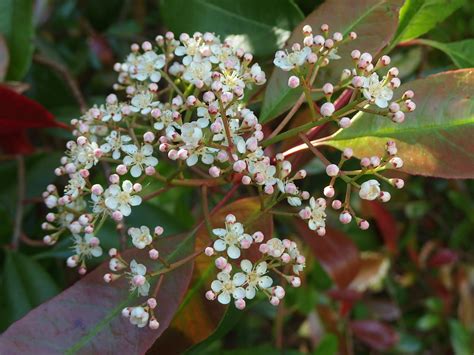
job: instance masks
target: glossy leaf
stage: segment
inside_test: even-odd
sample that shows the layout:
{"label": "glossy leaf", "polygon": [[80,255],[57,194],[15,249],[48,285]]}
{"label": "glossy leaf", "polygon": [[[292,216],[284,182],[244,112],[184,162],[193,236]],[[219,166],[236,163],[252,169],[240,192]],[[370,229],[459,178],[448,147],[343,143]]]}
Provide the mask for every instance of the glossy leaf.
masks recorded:
{"label": "glossy leaf", "polygon": [[428,45],[432,47],[440,50],[447,54],[451,59],[456,66],[460,68],[470,68],[474,67],[474,39],[468,39],[456,42],[447,43],[443,43],[430,40],[420,39],[419,42],[423,44]]}
{"label": "glossy leaf", "polygon": [[8,305],[7,314],[10,323],[19,319],[32,309],[37,306],[56,295],[60,291],[56,283],[40,264],[33,260],[29,257],[17,252],[7,251],[2,282],[2,293]]}
{"label": "glossy leaf", "polygon": [[5,38],[0,33],[0,82],[3,82],[7,72],[9,61],[9,54],[7,44]]}
{"label": "glossy leaf", "polygon": [[321,264],[324,269],[331,277],[340,288],[344,288],[350,284],[359,271],[360,264],[359,253],[356,246],[351,239],[350,239],[341,232],[327,227],[327,232],[325,236],[321,237],[317,235],[314,231],[311,231],[303,221],[298,220],[294,223],[299,234],[305,241],[310,246],[311,250]]}
{"label": "glossy leaf", "polygon": [[34,35],[33,18],[33,0],[5,0],[0,2],[0,33],[4,35],[7,40],[10,56],[10,65],[8,70],[7,79],[19,81],[24,77],[30,67],[34,46],[33,39]]}
{"label": "glossy leaf", "polygon": [[301,12],[292,0],[283,0],[276,3],[271,0],[261,0],[257,1],[249,0],[234,1],[230,0],[161,0],[160,6],[166,25],[173,31],[177,33],[186,32],[191,34],[197,31],[202,32],[206,31],[213,32],[223,37],[234,36],[233,40],[236,45],[242,46],[254,54],[259,56],[270,55],[284,44],[290,35],[292,30],[303,17]]}
{"label": "glossy leaf", "polygon": [[[205,292],[209,289],[211,281],[215,278],[217,272],[212,259],[203,254],[196,258],[192,281],[192,286],[188,291],[169,329],[156,345],[164,347],[168,344],[174,344],[179,337],[179,345],[174,346],[178,352],[182,351],[195,344],[202,342],[211,335],[215,338],[223,332],[222,327],[226,327],[236,321],[236,313],[215,301],[210,301],[205,298]],[[260,203],[258,198],[252,197],[238,200],[225,206],[212,215],[211,223],[214,228],[223,227],[226,214],[233,213],[236,217],[237,221],[244,222],[260,210]],[[245,230],[250,233],[260,230],[269,239],[273,232],[273,219],[271,214],[265,214]],[[201,250],[211,243],[206,226],[203,225],[196,234],[196,250]],[[255,245],[250,250],[244,251],[244,256],[251,259],[255,257],[251,250],[255,251]],[[192,328],[188,325],[192,323]]]}
{"label": "glossy leaf", "polygon": [[450,338],[453,350],[455,355],[471,355],[474,350],[474,345],[468,329],[467,329],[460,323],[456,320],[452,319],[449,322]]}
{"label": "glossy leaf", "polygon": [[[102,277],[108,270],[108,263],[105,263],[64,292],[37,308],[5,331],[0,338],[0,353],[141,353],[145,352],[169,325],[174,314],[178,308],[182,297],[189,283],[192,271],[192,263],[187,263],[165,275],[157,297],[158,306],[155,314],[161,326],[158,330],[139,329],[121,317],[121,311],[124,307],[139,304],[146,299],[129,294],[126,280],[122,278],[112,284],[105,284]],[[166,237],[161,238],[157,247],[162,255],[170,262],[180,260],[190,254],[193,249],[194,234],[186,236]],[[134,258],[147,264],[153,271],[161,267],[159,263],[149,264],[146,253],[133,249],[123,253],[123,257],[127,260]]]}
{"label": "glossy leaf", "polygon": [[390,326],[378,321],[368,320],[358,320],[350,322],[350,327],[354,334],[358,338],[369,346],[376,350],[381,351],[387,350],[394,346],[398,341],[399,337],[396,331]]}
{"label": "glossy leaf", "polygon": [[407,0],[400,11],[400,21],[394,41],[394,44],[412,39],[417,38],[426,33],[436,26],[436,24],[444,20],[456,10],[464,4],[466,0],[453,0],[449,1],[441,0]]}
{"label": "glossy leaf", "polygon": [[399,149],[399,154],[404,160],[403,171],[413,174],[449,178],[474,178],[474,141],[472,137],[474,133],[474,69],[468,69],[455,71],[442,73],[408,83],[400,88],[399,94],[408,89],[414,90],[417,109],[413,112],[408,114],[404,123],[396,124],[385,118],[369,114],[360,115],[355,121],[350,129],[338,131],[326,144],[342,150],[346,147],[353,148],[355,155],[359,157],[377,155],[382,156],[387,140],[395,140]]}
{"label": "glossy leaf", "polygon": [[[375,54],[387,45],[394,34],[398,23],[398,10],[401,5],[402,0],[365,0],[361,1],[327,0],[314,11],[295,28],[287,43],[290,45],[296,42],[302,42],[302,27],[306,24],[312,25],[315,35],[322,24],[328,24],[331,32],[340,32],[345,35],[353,31],[358,32],[358,39],[343,45],[337,53],[343,58],[332,62],[320,72],[318,82],[323,83],[328,81],[336,83],[339,79],[343,69],[352,67],[353,65],[350,53],[355,48]],[[276,67],[269,80],[260,117],[260,122],[267,122],[289,109],[301,93],[299,89],[292,90],[287,86],[288,79],[291,74]]]}
{"label": "glossy leaf", "polygon": [[19,154],[31,153],[33,149],[26,135],[26,129],[34,128],[53,127],[58,127],[67,128],[67,126],[59,122],[55,121],[53,115],[42,106],[36,102],[10,89],[0,85],[0,147],[8,153],[15,154]]}

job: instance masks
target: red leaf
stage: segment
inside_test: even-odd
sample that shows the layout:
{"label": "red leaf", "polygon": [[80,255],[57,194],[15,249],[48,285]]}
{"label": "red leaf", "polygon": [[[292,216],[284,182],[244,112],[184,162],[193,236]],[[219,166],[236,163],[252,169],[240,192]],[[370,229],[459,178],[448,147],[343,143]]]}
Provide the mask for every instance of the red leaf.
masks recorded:
{"label": "red leaf", "polygon": [[359,320],[350,322],[350,327],[354,334],[358,338],[369,346],[379,351],[387,350],[394,346],[398,342],[399,338],[398,333],[390,326],[378,321],[370,320]]}
{"label": "red leaf", "polygon": [[[160,325],[159,330],[139,329],[121,317],[121,311],[124,307],[143,303],[147,298],[135,298],[129,296],[127,281],[122,278],[111,284],[106,284],[103,280],[103,276],[108,270],[108,263],[104,263],[95,270],[68,289],[35,309],[9,327],[0,338],[0,354],[26,353],[45,354],[68,353],[101,354],[143,354],[155,341],[169,325],[180,304],[182,297],[188,286],[192,272],[192,263],[187,263],[164,276],[157,298],[158,305],[155,313]],[[186,236],[164,237],[158,243],[159,252],[166,257],[184,243]],[[126,260],[137,258],[145,252],[134,249],[126,251],[123,255]],[[150,262],[143,262],[154,271],[160,263],[155,262],[153,268]],[[173,261],[182,260],[186,255],[174,256]],[[181,253],[192,253],[193,244],[190,243],[188,250]],[[151,290],[156,288],[153,282]]]}
{"label": "red leaf", "polygon": [[364,201],[369,208],[370,214],[375,220],[378,229],[384,240],[385,246],[389,252],[394,253],[397,251],[397,242],[400,234],[394,217],[381,202],[377,201]]}
{"label": "red leaf", "polygon": [[33,151],[33,147],[30,143],[26,135],[25,129],[35,128],[54,127],[69,128],[65,124],[55,121],[53,115],[38,103],[4,86],[0,85],[0,146],[6,153],[13,154],[25,154]]}
{"label": "red leaf", "polygon": [[447,248],[443,248],[435,252],[430,258],[428,262],[428,266],[433,267],[437,267],[456,262],[458,259],[458,254],[454,251],[450,249]]}
{"label": "red leaf", "polygon": [[339,288],[344,288],[350,284],[359,271],[360,263],[359,253],[357,248],[353,241],[347,237],[341,232],[331,228],[327,228],[327,232],[325,236],[321,237],[307,227],[306,223],[298,219],[295,224],[300,236],[307,242],[314,254],[325,270],[332,278]]}

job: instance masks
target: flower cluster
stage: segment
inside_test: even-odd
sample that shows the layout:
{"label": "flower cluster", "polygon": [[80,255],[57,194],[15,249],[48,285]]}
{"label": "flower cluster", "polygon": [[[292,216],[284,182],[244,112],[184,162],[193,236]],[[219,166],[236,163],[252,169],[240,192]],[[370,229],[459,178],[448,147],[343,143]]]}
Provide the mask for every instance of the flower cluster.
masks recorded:
{"label": "flower cluster", "polygon": [[[368,222],[359,218],[351,206],[351,192],[358,191],[360,199],[388,201],[391,193],[381,190],[380,180],[402,189],[404,182],[400,179],[389,179],[380,174],[387,169],[398,169],[403,165],[394,142],[387,143],[385,156],[361,158],[359,170],[342,170],[343,164],[354,155],[350,148],[345,149],[338,164],[325,164],[330,181],[320,198],[302,189],[300,182],[308,173],[303,169],[296,169],[282,153],[276,154],[274,149],[266,149],[272,140],[303,132],[299,127],[278,136],[281,125],[265,140],[264,128],[248,105],[250,88],[266,84],[265,74],[251,55],[210,33],[181,34],[178,38],[169,31],[165,36],[157,36],[153,43],[133,44],[125,61],[114,65],[118,78],[114,88],[117,92],[108,95],[103,104],[92,107],[79,118],[72,120],[74,139],[66,143],[67,149],[54,173],[65,180],[63,191],[51,184],[43,194],[45,204],[51,210],[42,226],[47,233],[43,241],[52,246],[63,235],[72,234],[73,252],[66,262],[69,267],[77,267],[80,274],[87,272],[87,259],[101,256],[100,230],[108,219],[114,221],[135,248],[147,253],[153,263],[162,263],[166,272],[172,270],[156,248],[156,241],[163,232],[163,227],[133,226],[125,230],[124,220],[133,213],[133,209],[165,190],[178,186],[217,187],[224,192],[228,184],[246,185],[259,196],[262,214],[271,211],[275,206],[284,204],[283,215],[300,216],[317,235],[326,235],[327,206],[342,211],[338,217],[343,224],[355,219],[362,230],[368,228]],[[359,111],[388,117],[401,124],[406,113],[414,110],[413,92],[409,90],[394,101],[394,90],[400,86],[397,68],[387,69],[391,59],[385,55],[374,64],[371,54],[352,51],[354,68],[344,70],[338,83],[325,83],[322,88],[313,88],[319,69],[340,58],[337,52],[340,45],[357,37],[355,33],[344,36],[337,32],[330,35],[328,25],[321,26],[322,35],[313,35],[311,26],[303,26],[304,39],[302,44],[293,44],[290,51],[277,51],[274,62],[277,67],[291,74],[288,84],[292,89],[301,86],[311,109],[314,126],[334,121],[342,128],[348,128]],[[219,271],[205,297],[227,304],[232,300],[240,310],[259,293],[265,294],[273,305],[278,305],[285,294],[284,287],[274,284],[278,277],[296,288],[302,283],[299,274],[305,266],[305,260],[294,241],[271,238],[267,240],[261,232],[245,233],[249,222],[237,222],[235,216],[228,214],[222,227],[213,229],[213,244],[205,249],[205,254],[215,256],[215,264]],[[123,314],[134,325],[156,329],[159,325],[154,315],[156,301],[150,291],[158,275],[138,259],[127,262],[116,249],[110,249],[109,272],[103,276],[106,283],[126,278],[131,293],[149,299],[142,304],[124,309]],[[342,179],[347,185],[345,202],[336,199],[335,181]],[[165,158],[177,170],[164,177],[158,168]],[[350,99],[343,109],[336,102],[342,92],[350,93]],[[95,178],[99,165],[105,173],[105,179]],[[316,106],[313,99],[319,92],[321,103]],[[152,191],[158,184],[163,188]],[[378,70],[386,73],[379,77]]]}
{"label": "flower cluster", "polygon": [[[206,255],[215,257],[215,265],[219,271],[216,278],[211,284],[211,290],[206,292],[206,298],[210,300],[216,299],[223,304],[228,304],[233,300],[237,309],[244,309],[246,305],[246,300],[254,299],[259,291],[268,297],[271,304],[276,306],[285,295],[284,287],[275,284],[269,273],[274,273],[284,279],[294,287],[299,287],[302,281],[297,275],[305,268],[305,257],[301,255],[295,242],[285,239],[272,238],[264,242],[265,236],[259,230],[251,235],[246,233],[241,222],[237,222],[235,215],[229,214],[225,220],[225,228],[217,228],[212,231],[216,238],[212,247],[207,247],[205,251]],[[249,249],[253,244],[258,245],[259,259],[254,262],[243,258],[240,263],[232,261],[241,257],[241,249]],[[278,269],[290,265],[293,275],[287,275]]]}

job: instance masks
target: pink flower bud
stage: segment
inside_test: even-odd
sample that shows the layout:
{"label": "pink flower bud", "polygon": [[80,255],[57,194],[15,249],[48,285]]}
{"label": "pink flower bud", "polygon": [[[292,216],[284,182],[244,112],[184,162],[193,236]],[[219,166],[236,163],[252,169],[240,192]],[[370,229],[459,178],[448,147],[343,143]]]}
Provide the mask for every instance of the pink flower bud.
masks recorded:
{"label": "pink flower bud", "polygon": [[334,41],[331,39],[326,39],[324,44],[325,48],[330,49],[334,47]]}
{"label": "pink flower bud", "polygon": [[329,30],[329,28],[328,24],[322,24],[321,27],[321,31],[326,32],[330,31]]}
{"label": "pink flower bud", "polygon": [[273,194],[274,192],[274,187],[271,185],[265,185],[264,190],[265,193],[269,195]]}
{"label": "pink flower bud", "polygon": [[141,191],[142,189],[142,185],[139,183],[135,183],[133,186],[133,191],[137,193]]}
{"label": "pink flower bud", "polygon": [[335,111],[335,107],[332,103],[328,102],[325,102],[321,107],[320,111],[322,115],[326,117],[330,117]]}
{"label": "pink flower bud", "polygon": [[154,141],[155,137],[155,136],[152,132],[148,131],[145,134],[144,132],[143,138],[145,143],[152,143]]}
{"label": "pink flower bud", "polygon": [[401,84],[401,82],[399,78],[396,77],[390,80],[390,86],[393,88],[398,88]]}
{"label": "pink flower bud", "polygon": [[403,160],[401,158],[397,157],[394,157],[390,159],[390,163],[391,163],[393,167],[397,169],[402,167],[403,165]]}
{"label": "pink flower bud", "polygon": [[268,245],[264,243],[265,244],[261,244],[259,247],[259,251],[264,254],[268,253],[270,249]]}
{"label": "pink flower bud", "polygon": [[283,253],[281,256],[281,261],[282,259],[283,263],[289,263],[291,260],[291,258],[289,254],[287,253]]}
{"label": "pink flower bud", "polygon": [[154,167],[150,166],[149,166],[145,168],[145,173],[147,176],[151,176],[155,174],[156,170]]}
{"label": "pink flower bud", "polygon": [[211,300],[209,301],[215,300],[216,296],[214,292],[210,290],[206,292],[205,295],[206,299]]}
{"label": "pink flower bud", "polygon": [[331,198],[332,197],[335,195],[335,191],[333,187],[334,186],[326,186],[323,191],[324,196]]}
{"label": "pink flower bud", "polygon": [[280,299],[276,297],[271,297],[270,299],[270,303],[274,306],[278,306],[280,302]]}
{"label": "pink flower bud", "polygon": [[366,168],[370,166],[371,162],[369,158],[365,157],[361,159],[360,163],[361,167]]}
{"label": "pink flower bud", "polygon": [[225,222],[231,224],[236,223],[236,217],[232,214],[227,214],[225,218]]}
{"label": "pink flower bud", "polygon": [[354,60],[358,60],[360,58],[361,54],[362,53],[358,50],[354,50],[351,52],[351,56]]}
{"label": "pink flower bud", "polygon": [[359,223],[359,228],[362,230],[367,230],[369,227],[369,222],[365,220],[361,220]]}
{"label": "pink flower bud", "polygon": [[364,85],[364,81],[363,77],[359,76],[355,76],[352,80],[352,85],[356,88],[360,88]]}
{"label": "pink flower bud", "polygon": [[68,267],[73,268],[77,266],[78,264],[78,257],[77,255],[73,255],[68,258],[66,263]]}
{"label": "pink flower bud", "polygon": [[410,100],[406,100],[405,103],[406,106],[408,111],[411,112],[415,110],[416,108],[416,104],[414,102]]}
{"label": "pink flower bud", "polygon": [[300,84],[300,79],[296,76],[290,76],[290,78],[288,80],[288,86],[291,88],[297,88]]}
{"label": "pink flower bud", "polygon": [[389,192],[385,191],[381,191],[380,195],[379,197],[380,201],[384,202],[388,202],[391,198],[391,194]]}
{"label": "pink flower bud", "polygon": [[333,40],[337,42],[339,42],[343,40],[343,35],[339,32],[335,32],[333,35]]}
{"label": "pink flower bud", "polygon": [[285,295],[285,291],[283,287],[279,286],[277,286],[272,290],[272,294],[279,299],[283,299]]}
{"label": "pink flower bud", "polygon": [[350,213],[346,211],[345,211],[339,215],[339,219],[341,223],[346,224],[350,223],[352,219],[352,217]]}
{"label": "pink flower bud", "polygon": [[103,280],[107,283],[110,283],[112,280],[112,274],[108,273],[107,273],[103,276]]}
{"label": "pink flower bud", "polygon": [[130,308],[126,307],[128,308],[124,308],[121,313],[123,317],[127,317],[126,318],[130,317]]}
{"label": "pink flower bud", "polygon": [[397,178],[393,178],[395,179],[390,179],[390,183],[398,189],[402,189],[404,186],[404,180]]}
{"label": "pink flower bud", "polygon": [[394,67],[390,69],[388,73],[389,73],[390,76],[397,77],[399,75],[399,71],[398,68]]}
{"label": "pink flower bud", "polygon": [[111,174],[109,177],[109,179],[110,183],[114,184],[118,184],[120,180],[119,176],[116,174]]}
{"label": "pink flower bud", "polygon": [[324,93],[327,95],[332,95],[334,90],[334,88],[332,84],[331,83],[328,83],[324,84],[322,88]]}
{"label": "pink flower bud", "polygon": [[394,102],[392,102],[389,106],[389,111],[393,113],[400,111],[400,105],[398,103]]}
{"label": "pink flower bud", "polygon": [[380,162],[380,158],[376,156],[372,156],[370,159],[371,164],[373,167],[377,167],[379,166],[381,161]]}
{"label": "pink flower bud", "polygon": [[240,173],[246,169],[246,164],[245,162],[241,160],[237,160],[233,165],[233,170],[238,173]]}
{"label": "pink flower bud", "polygon": [[81,275],[85,275],[87,272],[87,268],[85,266],[81,266],[78,270],[78,273]]}
{"label": "pink flower bud", "polygon": [[412,99],[414,96],[414,92],[412,90],[408,90],[403,94],[402,99]]}
{"label": "pink flower bud", "polygon": [[350,32],[349,37],[349,38],[353,40],[357,39],[357,33],[355,32]]}
{"label": "pink flower bud", "polygon": [[313,38],[311,34],[306,36],[305,36],[303,40],[303,42],[304,46],[309,47],[311,47],[313,44]]}
{"label": "pink flower bud", "polygon": [[116,222],[117,220],[117,222],[122,220],[123,218],[123,216],[121,212],[119,211],[115,211],[112,213],[112,217]]}
{"label": "pink flower bud", "polygon": [[248,176],[243,176],[241,180],[242,184],[247,185],[249,185],[251,182],[251,178]]}
{"label": "pink flower bud", "polygon": [[351,119],[347,117],[342,117],[339,121],[339,126],[344,129],[350,127],[352,123]]}
{"label": "pink flower bud", "polygon": [[159,251],[155,249],[151,249],[150,251],[149,249],[149,255],[150,259],[155,260],[157,260],[159,257]]}
{"label": "pink flower bud", "polygon": [[290,282],[293,287],[297,288],[301,286],[301,279],[298,277],[294,276],[292,277]]}
{"label": "pink flower bud", "polygon": [[316,231],[319,236],[324,236],[326,233],[326,229],[323,227],[318,227]]}
{"label": "pink flower bud", "polygon": [[245,301],[241,298],[237,299],[239,300],[235,300],[234,305],[235,303],[235,308],[239,309],[240,310],[244,309],[245,307]]}
{"label": "pink flower bud", "polygon": [[339,167],[337,165],[333,164],[329,164],[326,168],[326,172],[328,176],[333,177],[337,176],[339,173]]}
{"label": "pink flower bud", "polygon": [[117,166],[116,169],[117,174],[121,175],[125,175],[128,171],[127,166],[123,165],[125,164],[121,164]]}
{"label": "pink flower bud", "polygon": [[240,243],[240,245],[242,249],[246,249],[250,248],[250,247],[252,243],[252,241],[248,239],[242,239]]}
{"label": "pink flower bud", "polygon": [[152,49],[152,44],[150,42],[146,41],[142,43],[142,49],[145,51],[151,51]]}
{"label": "pink flower bud", "polygon": [[137,286],[141,286],[145,284],[146,280],[146,278],[142,275],[135,275],[134,277],[133,275],[132,281],[133,285]]}
{"label": "pink flower bud", "polygon": [[304,35],[306,35],[306,36],[312,33],[312,27],[309,25],[304,25],[302,30]]}
{"label": "pink flower bud", "polygon": [[315,37],[314,35],[313,41],[315,45],[319,46],[323,46],[325,42],[325,41],[324,37],[320,35],[316,35]]}
{"label": "pink flower bud", "polygon": [[262,232],[259,231],[255,232],[252,236],[252,237],[255,243],[261,243],[264,239],[264,234]]}
{"label": "pink flower bud", "polygon": [[223,269],[227,266],[228,262],[227,261],[224,257],[219,257],[215,260],[215,264],[217,268],[222,270]]}
{"label": "pink flower bud", "polygon": [[316,54],[315,53],[311,53],[307,56],[306,61],[311,64],[312,64],[316,63],[318,58]]}
{"label": "pink flower bud", "polygon": [[155,319],[151,319],[149,323],[149,328],[153,330],[157,330],[158,329],[160,325],[158,321]]}
{"label": "pink flower bud", "polygon": [[211,247],[206,247],[204,253],[206,254],[204,255],[211,256],[214,254],[214,249]]}
{"label": "pink flower bud", "polygon": [[342,202],[339,200],[334,200],[332,203],[332,208],[336,210],[340,209],[342,206]]}
{"label": "pink flower bud", "polygon": [[398,112],[393,113],[391,120],[396,123],[400,123],[404,122],[405,118],[405,114],[401,111],[396,111]]}
{"label": "pink flower bud", "polygon": [[220,170],[217,166],[213,166],[209,168],[209,174],[210,176],[215,178],[219,177],[221,172]]}
{"label": "pink flower bud", "polygon": [[155,298],[150,298],[147,300],[147,304],[151,309],[155,309],[157,305],[157,302]]}
{"label": "pink flower bud", "polygon": [[174,149],[173,149],[168,152],[168,158],[172,160],[177,160],[178,158],[178,151]]}

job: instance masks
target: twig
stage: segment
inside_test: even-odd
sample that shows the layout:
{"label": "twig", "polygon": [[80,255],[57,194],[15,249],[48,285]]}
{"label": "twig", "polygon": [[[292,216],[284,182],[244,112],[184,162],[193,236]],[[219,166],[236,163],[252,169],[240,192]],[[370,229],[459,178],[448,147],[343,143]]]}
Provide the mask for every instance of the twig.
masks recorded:
{"label": "twig", "polygon": [[81,113],[85,113],[87,110],[87,104],[80,90],[79,86],[74,78],[67,68],[63,65],[44,56],[40,54],[34,54],[33,60],[38,63],[49,67],[55,71],[64,78],[72,93],[75,99],[79,106]]}
{"label": "twig", "polygon": [[25,197],[25,170],[24,159],[22,155],[16,155],[17,165],[17,174],[18,186],[17,199],[15,220],[14,227],[14,231],[12,239],[12,246],[14,250],[18,250],[19,242],[22,232],[23,206],[23,201]]}
{"label": "twig", "polygon": [[28,237],[25,233],[21,233],[20,236],[20,240],[25,244],[34,247],[46,247],[49,246],[42,241],[38,240],[34,240]]}

